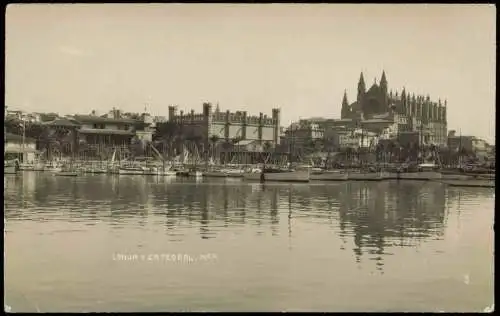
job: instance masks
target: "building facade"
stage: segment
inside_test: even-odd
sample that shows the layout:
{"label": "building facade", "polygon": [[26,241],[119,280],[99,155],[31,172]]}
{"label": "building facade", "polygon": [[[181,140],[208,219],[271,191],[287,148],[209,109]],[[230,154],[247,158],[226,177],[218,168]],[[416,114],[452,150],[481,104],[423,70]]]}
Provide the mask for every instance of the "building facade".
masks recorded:
{"label": "building facade", "polygon": [[193,137],[198,138],[207,144],[214,138],[228,142],[235,140],[241,141],[244,140],[255,141],[260,144],[269,143],[273,146],[279,145],[280,139],[280,109],[274,108],[270,117],[261,113],[257,116],[251,116],[245,111],[240,111],[232,112],[228,110],[224,112],[220,111],[218,106],[214,109],[211,103],[203,103],[203,112],[197,113],[193,110],[187,114],[181,111],[178,114],[176,106],[169,106],[169,121],[174,123],[179,127],[180,133],[188,137]]}
{"label": "building facade", "polygon": [[362,124],[366,128],[378,132],[384,131],[385,138],[395,138],[399,132],[419,132],[419,143],[423,144],[446,145],[447,141],[447,100],[444,103],[432,101],[428,95],[426,97],[412,94],[403,89],[401,93],[389,91],[388,84],[385,73],[383,71],[379,84],[375,81],[373,85],[367,90],[362,72],[358,82],[357,97],[355,102],[349,103],[345,92],[342,102],[341,109],[341,120],[347,124],[353,126]]}
{"label": "building facade", "polygon": [[34,139],[15,134],[9,133],[5,133],[4,138],[4,148],[5,158],[8,160],[13,159],[17,159],[21,162],[26,163],[33,163],[36,157],[37,152],[36,147],[36,142]]}
{"label": "building facade", "polygon": [[73,116],[74,121],[79,125],[78,132],[79,140],[91,145],[95,145],[100,144],[112,146],[125,145],[130,145],[134,137],[144,141],[152,141],[152,130],[149,129],[153,122],[151,117],[144,113],[140,119],[128,118],[123,118],[119,110],[114,109],[109,113],[103,116],[91,115],[77,115]]}

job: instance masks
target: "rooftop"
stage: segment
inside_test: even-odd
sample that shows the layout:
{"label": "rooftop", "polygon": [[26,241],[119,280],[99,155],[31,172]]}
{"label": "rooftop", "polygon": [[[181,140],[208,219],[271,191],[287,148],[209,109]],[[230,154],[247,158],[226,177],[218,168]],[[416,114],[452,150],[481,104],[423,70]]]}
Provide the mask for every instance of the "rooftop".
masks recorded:
{"label": "rooftop", "polygon": [[81,124],[77,121],[69,119],[63,118],[57,118],[51,121],[43,122],[41,123],[42,125],[55,126],[76,127],[79,127]]}
{"label": "rooftop", "polygon": [[96,123],[117,123],[130,124],[134,124],[143,123],[141,120],[124,118],[112,118],[104,117],[89,115],[75,115],[74,118],[76,120],[83,123],[89,122]]}
{"label": "rooftop", "polygon": [[111,135],[130,135],[130,136],[134,135],[134,133],[130,131],[126,130],[122,130],[104,129],[96,129],[82,128],[78,130],[79,133],[86,134],[92,134]]}

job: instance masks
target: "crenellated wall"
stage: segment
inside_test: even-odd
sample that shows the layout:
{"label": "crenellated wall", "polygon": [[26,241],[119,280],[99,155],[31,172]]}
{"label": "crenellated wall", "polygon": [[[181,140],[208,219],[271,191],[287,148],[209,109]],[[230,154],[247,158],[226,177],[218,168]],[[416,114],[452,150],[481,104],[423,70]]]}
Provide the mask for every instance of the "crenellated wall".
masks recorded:
{"label": "crenellated wall", "polygon": [[280,109],[272,109],[272,116],[270,117],[262,113],[258,115],[249,116],[246,111],[238,111],[234,112],[228,111],[223,112],[217,109],[214,112],[211,103],[203,103],[203,113],[195,113],[194,110],[187,114],[183,113],[183,111],[177,112],[177,107],[169,106],[169,120],[183,126],[185,133],[195,134],[201,136],[208,142],[211,137],[215,136],[221,139],[229,140],[237,138],[242,139],[255,140],[263,142],[270,142],[275,144],[279,144],[280,134]]}

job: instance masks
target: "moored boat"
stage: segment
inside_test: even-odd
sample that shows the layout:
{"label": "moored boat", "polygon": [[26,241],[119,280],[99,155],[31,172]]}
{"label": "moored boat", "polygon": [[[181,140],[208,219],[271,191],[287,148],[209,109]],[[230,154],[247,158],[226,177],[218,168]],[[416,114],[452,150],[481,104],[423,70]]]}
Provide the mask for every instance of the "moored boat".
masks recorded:
{"label": "moored boat", "polygon": [[384,173],[377,171],[373,172],[360,170],[357,170],[353,171],[349,171],[348,174],[348,178],[346,178],[350,181],[380,181],[384,179]]}
{"label": "moored boat", "polygon": [[391,172],[391,178],[395,177],[399,180],[409,180],[432,181],[441,179],[442,175],[437,165],[432,163],[425,163],[412,167],[404,167],[398,168],[398,172]]}
{"label": "moored boat", "polygon": [[63,165],[65,166],[61,166],[59,171],[54,173],[54,175],[59,176],[74,177],[78,176],[78,173],[73,166],[69,165]]}
{"label": "moored boat", "polygon": [[228,174],[222,170],[209,170],[204,172],[203,171],[203,176],[206,177],[211,177],[224,178],[228,176]]}
{"label": "moored boat", "polygon": [[243,178],[248,181],[257,181],[286,182],[310,182],[310,174],[309,170],[295,170],[272,168],[267,168],[262,171],[252,170],[254,172],[246,172],[243,174]]}
{"label": "moored boat", "polygon": [[341,170],[328,170],[316,169],[312,169],[310,173],[310,180],[327,181],[344,181],[348,180],[348,173],[345,172]]}
{"label": "moored boat", "polygon": [[239,178],[243,177],[244,170],[242,169],[231,168],[227,169],[224,169],[224,171],[227,175],[228,177],[235,178]]}
{"label": "moored boat", "polygon": [[144,175],[144,169],[140,167],[121,167],[119,168],[118,169],[118,174],[123,175]]}

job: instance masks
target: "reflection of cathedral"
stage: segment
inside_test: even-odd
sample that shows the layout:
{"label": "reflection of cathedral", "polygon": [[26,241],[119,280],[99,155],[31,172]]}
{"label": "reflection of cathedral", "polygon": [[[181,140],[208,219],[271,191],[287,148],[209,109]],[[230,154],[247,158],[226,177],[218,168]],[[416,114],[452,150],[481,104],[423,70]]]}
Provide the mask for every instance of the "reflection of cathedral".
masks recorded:
{"label": "reflection of cathedral", "polygon": [[392,246],[413,246],[431,237],[443,235],[444,231],[445,201],[443,187],[439,186],[423,186],[412,183],[404,184],[394,184],[386,183],[384,187],[361,184],[353,184],[347,187],[346,198],[340,201],[339,216],[339,224],[341,231],[341,236],[352,236],[354,244],[353,250],[356,257],[356,262],[360,262],[364,256],[368,255],[369,259],[376,261],[377,269],[382,270],[383,258]]}
{"label": "reflection of cathedral", "polygon": [[399,132],[418,132],[421,137],[421,141],[428,143],[441,144],[445,145],[447,135],[446,100],[443,105],[440,100],[437,102],[431,101],[429,96],[416,96],[403,89],[400,94],[388,90],[388,83],[385,73],[383,71],[379,84],[375,83],[367,90],[362,72],[358,84],[356,101],[350,104],[347,99],[347,94],[345,93],[342,101],[341,114],[342,121],[349,121],[358,122],[365,126],[374,128],[385,123],[394,123],[397,125],[393,129]]}

